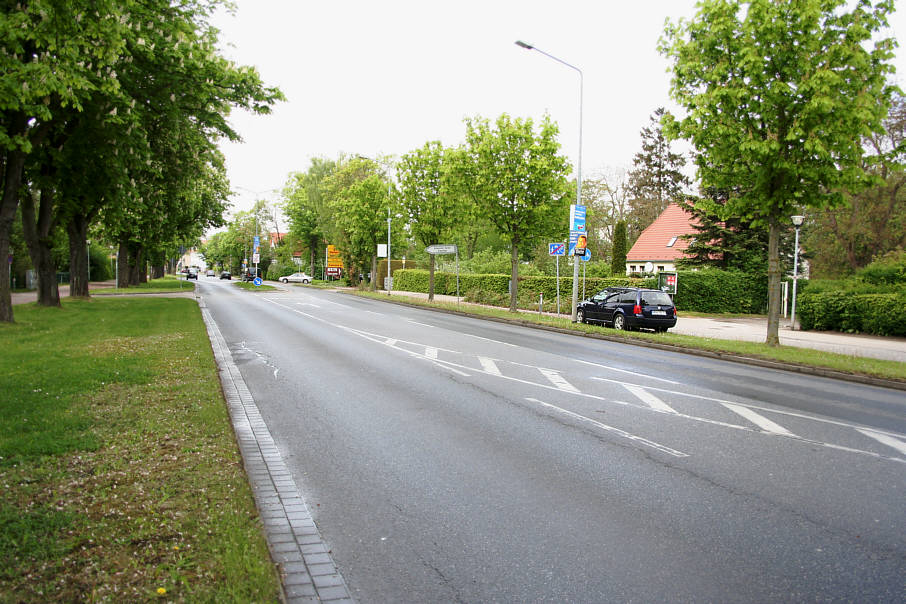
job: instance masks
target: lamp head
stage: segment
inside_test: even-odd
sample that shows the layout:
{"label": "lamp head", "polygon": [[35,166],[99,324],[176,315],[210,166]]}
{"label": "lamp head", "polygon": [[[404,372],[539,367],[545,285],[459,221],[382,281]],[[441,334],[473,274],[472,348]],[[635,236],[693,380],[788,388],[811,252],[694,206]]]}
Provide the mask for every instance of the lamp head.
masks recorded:
{"label": "lamp head", "polygon": [[804,220],[804,216],[800,215],[795,215],[791,217],[792,222],[796,228],[802,225]]}
{"label": "lamp head", "polygon": [[519,40],[518,39],[515,43],[515,44],[525,49],[531,50],[535,48],[531,45],[523,41]]}

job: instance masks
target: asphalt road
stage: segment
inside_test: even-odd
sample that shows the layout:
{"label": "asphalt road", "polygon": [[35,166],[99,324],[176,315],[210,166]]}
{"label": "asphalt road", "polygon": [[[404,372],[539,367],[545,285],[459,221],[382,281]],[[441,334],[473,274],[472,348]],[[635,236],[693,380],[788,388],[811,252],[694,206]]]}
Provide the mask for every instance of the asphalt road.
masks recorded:
{"label": "asphalt road", "polygon": [[906,601],[906,399],[901,392],[437,313],[293,285],[280,292],[244,293],[230,283],[200,280],[199,289],[241,372],[354,597],[361,602],[625,602]]}

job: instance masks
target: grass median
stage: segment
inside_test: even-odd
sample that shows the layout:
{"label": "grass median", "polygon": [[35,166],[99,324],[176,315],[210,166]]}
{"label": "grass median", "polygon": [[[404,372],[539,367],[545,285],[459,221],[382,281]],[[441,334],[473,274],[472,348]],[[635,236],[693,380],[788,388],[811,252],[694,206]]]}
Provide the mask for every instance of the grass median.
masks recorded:
{"label": "grass median", "polygon": [[0,559],[0,601],[143,601],[160,600],[239,602],[280,600],[280,583],[270,558],[222,396],[209,342],[196,301],[182,298],[109,298],[64,301],[62,308],[40,308],[33,304],[16,306],[16,323],[0,327],[0,485]]}
{"label": "grass median", "polygon": [[532,312],[511,313],[506,309],[465,303],[431,302],[419,298],[351,290],[353,294],[385,301],[390,300],[398,303],[436,308],[484,317],[489,317],[521,324],[540,325],[570,331],[625,341],[629,343],[648,342],[673,346],[683,349],[700,350],[726,355],[755,358],[790,365],[814,367],[857,375],[863,375],[902,382],[906,382],[906,363],[894,361],[838,354],[812,349],[788,346],[771,347],[763,343],[707,338],[681,334],[620,331],[596,325],[572,323],[569,319]]}

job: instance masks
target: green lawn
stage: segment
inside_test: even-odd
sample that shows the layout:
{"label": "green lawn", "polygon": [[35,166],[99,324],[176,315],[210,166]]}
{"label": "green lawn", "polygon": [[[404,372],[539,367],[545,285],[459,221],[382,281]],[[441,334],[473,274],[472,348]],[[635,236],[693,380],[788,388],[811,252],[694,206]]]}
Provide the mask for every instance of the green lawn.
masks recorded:
{"label": "green lawn", "polygon": [[92,289],[90,295],[112,295],[142,293],[160,293],[185,292],[194,291],[196,280],[188,280],[171,275],[167,275],[162,278],[149,280],[145,283],[125,288],[114,288]]}
{"label": "green lawn", "polygon": [[182,298],[98,298],[89,300],[64,300],[62,308],[40,308],[32,303],[15,307],[16,324],[0,326],[0,484],[0,602],[167,600],[221,602],[277,601],[280,593],[279,580],[272,565],[224,403],[209,342],[196,301]]}

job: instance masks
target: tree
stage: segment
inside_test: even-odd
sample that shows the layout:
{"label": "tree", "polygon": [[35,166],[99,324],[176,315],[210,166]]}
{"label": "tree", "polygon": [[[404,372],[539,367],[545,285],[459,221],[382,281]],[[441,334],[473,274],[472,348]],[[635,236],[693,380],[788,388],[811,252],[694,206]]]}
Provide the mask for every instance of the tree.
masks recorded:
{"label": "tree", "polygon": [[684,253],[684,257],[677,260],[677,266],[683,268],[702,268],[711,267],[726,270],[738,270],[744,272],[763,275],[767,263],[768,233],[764,226],[756,224],[746,218],[732,217],[723,218],[723,209],[729,196],[726,192],[722,192],[710,189],[705,196],[698,198],[689,198],[679,204],[697,219],[694,225],[695,233],[681,236],[690,242]]}
{"label": "tree", "polygon": [[877,177],[875,185],[857,194],[848,194],[843,206],[810,212],[807,228],[803,229],[803,247],[808,251],[811,275],[834,277],[849,275],[866,266],[875,258],[900,247],[906,247],[906,150],[903,145],[906,140],[906,97],[897,91],[889,113],[884,122],[885,132],[867,137],[863,142],[869,153],[863,161],[866,170]]}
{"label": "tree", "polygon": [[[457,222],[463,219],[462,209],[450,183],[450,155],[439,141],[427,142],[423,147],[401,157],[398,168],[400,205],[407,218],[411,233],[422,246],[443,243]],[[431,254],[429,260],[429,281],[428,300],[434,300],[434,286],[435,256]]]}
{"label": "tree", "polygon": [[626,261],[628,250],[628,245],[625,221],[621,220],[615,224],[612,245],[612,251],[611,272],[615,275],[626,275]]}
{"label": "tree", "polygon": [[[615,228],[618,222],[626,220],[630,211],[626,170],[619,168],[613,168],[608,170],[598,172],[583,181],[582,186],[583,203],[587,206],[587,230],[589,238],[588,245],[595,258],[603,260],[608,257],[612,257]],[[619,271],[626,271],[621,263]]]}
{"label": "tree", "polygon": [[650,116],[649,125],[641,130],[642,150],[634,155],[633,168],[628,175],[627,191],[631,206],[630,223],[631,229],[630,240],[634,241],[666,208],[668,204],[682,198],[684,190],[690,183],[689,178],[682,172],[687,160],[681,155],[672,151],[661,122],[666,110],[661,106]]}
{"label": "tree", "polygon": [[544,118],[536,134],[531,119],[513,119],[503,113],[492,127],[487,119],[468,119],[464,154],[457,168],[461,173],[459,182],[466,187],[473,201],[501,235],[509,241],[511,250],[511,273],[510,312],[517,312],[518,267],[520,246],[530,249],[534,243],[545,237],[555,236],[562,227],[563,218],[567,215],[568,196],[566,176],[569,166],[566,159],[558,154],[560,146],[557,140],[558,129],[548,116]]}
{"label": "tree", "polygon": [[690,139],[696,151],[695,162],[702,186],[735,191],[724,206],[723,217],[744,217],[769,229],[768,260],[768,320],[766,344],[779,345],[780,278],[779,237],[790,217],[806,208],[834,207],[842,201],[840,190],[865,186],[860,137],[882,130],[881,120],[886,115],[892,88],[886,81],[895,44],[891,38],[871,42],[874,33],[887,24],[886,16],[894,9],[892,0],[872,4],[863,0],[850,9],[846,0],[755,0],[744,3],[739,0],[701,0],[695,19],[667,24],[659,49],[674,61],[671,96],[688,111],[681,120],[666,115],[665,132],[669,137]]}
{"label": "tree", "polygon": [[284,188],[282,209],[289,219],[289,233],[300,240],[309,251],[310,267],[310,275],[315,275],[315,258],[324,248],[325,240],[332,224],[330,212],[327,211],[322,186],[323,181],[336,170],[336,161],[312,157],[311,164],[306,172],[292,174]]}

